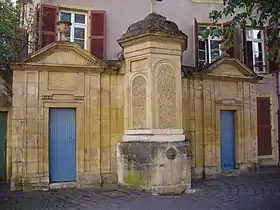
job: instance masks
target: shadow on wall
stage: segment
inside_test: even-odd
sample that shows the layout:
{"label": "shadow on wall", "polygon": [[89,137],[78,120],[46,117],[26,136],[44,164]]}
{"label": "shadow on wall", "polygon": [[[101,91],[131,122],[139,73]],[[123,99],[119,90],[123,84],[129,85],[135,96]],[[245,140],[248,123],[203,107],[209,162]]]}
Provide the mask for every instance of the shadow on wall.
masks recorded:
{"label": "shadow on wall", "polygon": [[12,102],[12,71],[0,70],[0,108],[6,108],[11,106]]}

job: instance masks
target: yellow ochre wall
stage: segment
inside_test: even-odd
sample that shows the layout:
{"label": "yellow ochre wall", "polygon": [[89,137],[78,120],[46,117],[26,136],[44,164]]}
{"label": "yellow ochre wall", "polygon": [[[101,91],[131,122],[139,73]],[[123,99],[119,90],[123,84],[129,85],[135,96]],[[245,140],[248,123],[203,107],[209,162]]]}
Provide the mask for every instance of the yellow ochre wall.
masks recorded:
{"label": "yellow ochre wall", "polygon": [[[11,145],[13,145],[12,161],[11,186],[13,190],[23,189],[26,190],[55,188],[58,187],[75,187],[97,185],[117,182],[115,150],[116,145],[121,139],[123,132],[123,75],[119,75],[110,69],[105,69],[99,66],[100,62],[83,51],[73,44],[55,44],[51,47],[50,54],[47,53],[43,56],[40,54],[31,61],[21,65],[14,65],[13,70],[13,103],[12,126],[12,136]],[[76,159],[77,179],[75,183],[69,183],[66,185],[57,185],[49,183],[49,151],[48,146],[49,138],[48,134],[49,126],[49,107],[76,108]],[[78,64],[68,66],[60,65],[71,61]],[[58,60],[54,61],[61,52],[57,48],[63,51]],[[72,50],[64,51],[65,47],[68,49],[69,45]],[[92,62],[92,65],[87,65],[86,62]],[[58,62],[54,65],[48,64],[53,62]],[[58,55],[53,55],[57,49]]]}
{"label": "yellow ochre wall", "polygon": [[[12,190],[45,189],[63,187],[79,187],[97,185],[117,182],[116,160],[116,144],[121,141],[124,130],[124,77],[125,69],[97,59],[75,44],[71,43],[58,42],[49,45],[32,54],[21,63],[13,65],[13,93],[12,132],[8,145],[11,145],[11,184]],[[182,81],[182,104],[183,126],[187,139],[191,141],[192,149],[192,178],[221,174],[220,159],[220,110],[236,110],[235,123],[236,131],[235,135],[236,167],[238,171],[247,170],[257,164],[256,88],[256,83],[259,78],[238,60],[229,58],[222,58],[210,66],[206,73],[195,73],[188,77],[184,77]],[[49,182],[49,153],[48,149],[49,111],[50,107],[76,108],[76,159],[77,179],[75,183],[55,184]]]}
{"label": "yellow ochre wall", "polygon": [[116,149],[116,144],[121,141],[124,128],[124,121],[123,98],[123,75],[111,75],[103,74],[101,77],[101,124],[100,122],[101,130],[100,129],[101,137],[101,169],[102,183],[116,183],[117,181]]}
{"label": "yellow ochre wall", "polygon": [[204,75],[199,75],[188,78],[184,78],[182,82],[183,90],[183,124],[187,139],[191,140],[192,150],[192,178],[200,178],[204,176],[213,176],[222,173],[220,158],[220,110],[235,110],[235,167],[237,171],[246,170],[254,166],[257,162],[257,138],[256,105],[256,88],[255,82],[250,81],[245,76],[239,75],[238,70],[234,65],[222,64],[211,73]]}

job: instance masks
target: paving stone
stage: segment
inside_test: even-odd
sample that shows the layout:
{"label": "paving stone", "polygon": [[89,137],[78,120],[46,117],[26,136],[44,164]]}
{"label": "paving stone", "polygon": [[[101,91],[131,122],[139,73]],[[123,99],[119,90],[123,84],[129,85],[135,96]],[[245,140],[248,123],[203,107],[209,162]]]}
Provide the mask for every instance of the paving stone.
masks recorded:
{"label": "paving stone", "polygon": [[64,209],[71,210],[81,209],[82,210],[142,210],[197,210],[278,210],[280,205],[280,173],[262,173],[256,175],[233,177],[224,177],[216,179],[193,181],[193,191],[181,196],[154,196],[149,193],[137,190],[117,187],[116,188],[80,189],[71,190],[71,189],[54,190],[46,192],[9,192],[7,185],[0,185],[0,210],[35,210],[39,209],[58,210]]}

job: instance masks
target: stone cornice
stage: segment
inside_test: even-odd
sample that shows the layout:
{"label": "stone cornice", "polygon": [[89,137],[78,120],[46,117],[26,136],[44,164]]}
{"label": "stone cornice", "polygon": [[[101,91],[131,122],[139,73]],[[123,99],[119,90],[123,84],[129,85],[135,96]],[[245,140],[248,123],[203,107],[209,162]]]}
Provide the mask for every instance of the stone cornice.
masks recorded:
{"label": "stone cornice", "polygon": [[122,74],[120,70],[120,66],[116,65],[110,65],[106,68],[101,68],[97,66],[81,66],[61,65],[49,65],[51,64],[46,65],[42,64],[26,63],[16,63],[11,66],[12,70],[25,71],[49,71],[68,72],[90,72],[100,74],[100,73],[111,74]]}
{"label": "stone cornice", "polygon": [[[203,70],[203,73],[209,73],[215,70],[219,65],[224,64],[228,64],[236,66],[239,70],[241,73],[242,71],[244,75],[244,79],[245,78],[251,78],[257,80],[261,80],[262,78],[250,69],[243,63],[238,59],[229,57],[221,57],[220,59],[214,62],[207,67]],[[245,76],[245,75],[249,75],[247,76]]]}
{"label": "stone cornice", "polygon": [[246,77],[230,76],[224,75],[226,76],[220,75],[210,75],[206,73],[195,73],[189,77],[193,77],[197,79],[205,79],[225,81],[244,81],[252,83],[256,83],[260,80],[259,79],[252,77]]}
{"label": "stone cornice", "polygon": [[40,71],[54,71],[52,70],[59,71],[63,71],[67,72],[72,71],[79,71],[84,72],[89,71],[100,72],[104,71],[104,68],[101,68],[97,66],[80,66],[66,65],[46,64],[27,63],[16,63],[11,66],[12,70],[21,70]]}
{"label": "stone cornice", "polygon": [[187,48],[188,38],[187,36],[173,36],[162,33],[146,33],[124,40],[125,41],[119,40],[118,41],[118,42],[123,48],[134,44],[139,44],[144,42],[151,41],[162,42],[160,41],[167,42],[176,43],[181,44],[182,48],[182,51]]}
{"label": "stone cornice", "polygon": [[[79,57],[86,61],[86,65],[90,66],[91,65],[95,66],[99,66],[99,68],[106,68],[107,64],[102,60],[92,55],[87,51],[81,48],[76,44],[71,42],[65,42],[59,41],[61,42],[54,42],[38,50],[24,58],[21,62],[24,63],[37,63],[44,58],[56,52],[62,53],[65,52],[73,52]],[[50,64],[45,64],[48,65]]]}

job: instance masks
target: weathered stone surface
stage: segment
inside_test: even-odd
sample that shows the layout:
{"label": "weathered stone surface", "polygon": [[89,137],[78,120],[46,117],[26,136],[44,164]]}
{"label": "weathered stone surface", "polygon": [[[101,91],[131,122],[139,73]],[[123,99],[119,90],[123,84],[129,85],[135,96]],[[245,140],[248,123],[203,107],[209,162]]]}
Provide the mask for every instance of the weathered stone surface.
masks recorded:
{"label": "weathered stone surface", "polygon": [[177,197],[171,196],[154,196],[149,193],[133,189],[114,187],[78,189],[73,190],[67,189],[54,190],[46,192],[9,192],[8,187],[3,184],[0,189],[0,209],[19,209],[23,210],[38,209],[42,210],[57,209],[69,209],[73,210],[79,209],[88,210],[111,209],[122,209],[143,210],[143,208],[157,210],[161,209],[176,210],[198,210],[221,209],[231,210],[242,209],[248,210],[263,209],[275,210],[279,209],[280,202],[279,198],[280,194],[280,170],[275,173],[235,177],[225,177],[217,179],[193,181],[193,189],[185,194]]}
{"label": "weathered stone surface", "polygon": [[[190,161],[191,161],[189,144],[186,140],[185,142],[175,142],[171,143],[155,142],[123,142],[118,144],[117,149],[118,171],[118,180],[120,184],[142,188],[151,191],[156,194],[182,194],[186,189],[190,189],[191,181]],[[176,153],[175,159],[168,159],[168,151],[172,148]]]}
{"label": "weathered stone surface", "polygon": [[185,131],[191,135],[187,137],[191,140],[193,158],[192,162],[193,172],[193,177],[197,178],[218,176],[224,174],[221,165],[221,154],[220,150],[221,146],[220,137],[220,110],[230,110],[235,112],[235,169],[231,172],[238,175],[240,171],[247,170],[257,164],[257,138],[256,92],[254,91],[256,84],[260,78],[237,59],[227,57],[223,57],[207,67],[203,72],[187,72],[188,77],[183,78],[183,99],[184,103],[183,110],[185,122]]}
{"label": "weathered stone surface", "polygon": [[[111,164],[115,155],[115,144],[120,141],[123,130],[123,113],[123,102],[122,88],[123,82],[122,75],[106,73],[117,70],[117,66],[105,63],[73,43],[67,42],[55,42],[30,55],[19,65],[13,65],[13,96],[12,129],[10,143],[12,147],[11,170],[11,190],[32,190],[39,189],[44,190],[50,188],[49,173],[49,133],[49,107],[63,107],[76,108],[76,171],[76,182],[68,185],[78,187],[102,185],[101,173],[106,173],[116,177],[116,164]],[[116,182],[116,178],[113,180],[103,179],[104,182]],[[58,184],[54,187],[65,187],[65,184]]]}
{"label": "weathered stone surface", "polygon": [[122,41],[126,39],[133,38],[133,37],[148,33],[163,33],[170,36],[181,36],[186,38],[187,40],[187,36],[178,28],[177,24],[173,22],[166,19],[166,17],[159,15],[161,14],[154,13],[150,13],[146,18],[131,25],[128,29],[126,33],[122,35],[121,39],[117,41]]}
{"label": "weathered stone surface", "polygon": [[126,67],[126,73],[124,78],[125,118],[125,129],[121,144],[117,144],[117,156],[118,182],[123,185],[134,186],[151,191],[156,194],[180,194],[191,187],[191,162],[188,154],[189,150],[183,131],[182,122],[182,90],[181,67],[181,53],[186,47],[186,42],[187,36],[181,32],[176,24],[167,20],[163,16],[153,13],[143,20],[132,25],[119,41],[124,48],[124,55]]}
{"label": "weathered stone surface", "polygon": [[[140,139],[139,132],[143,132],[141,138],[148,141],[163,141],[167,139],[174,142],[161,143],[166,146],[140,146],[140,150],[150,154],[150,156],[141,156],[136,149],[126,148],[132,155],[126,157],[130,160],[126,179],[133,184],[147,186],[159,193],[178,192],[183,191],[179,177],[184,177],[183,181],[190,179],[189,158],[181,155],[180,150],[175,146],[176,153],[166,147],[177,141],[182,141],[186,138],[191,140],[193,177],[214,176],[222,173],[220,165],[219,109],[236,110],[236,169],[245,170],[257,164],[256,103],[256,82],[258,78],[239,61],[231,58],[221,58],[202,72],[187,72],[187,78],[181,78],[181,55],[186,46],[186,36],[178,28],[176,24],[157,14],[151,14],[142,21],[133,24],[119,41],[124,48],[124,58],[121,75],[116,73],[121,62],[105,62],[96,58],[73,43],[53,43],[28,56],[21,64],[13,66],[13,112],[9,113],[11,130],[8,144],[10,148],[8,163],[12,189],[27,189],[31,182],[43,188],[49,184],[48,115],[50,107],[69,107],[77,109],[77,147],[76,151],[77,167],[77,186],[115,182],[117,168],[116,145],[121,141],[124,131],[135,131],[123,136],[123,140]],[[137,161],[143,163],[143,169],[133,163],[135,154],[139,155]],[[154,168],[150,168],[150,163],[158,165]],[[128,143],[132,145],[140,142]],[[179,173],[179,168],[184,169]],[[171,134],[171,130],[177,134]],[[157,143],[148,142],[152,145]]]}

